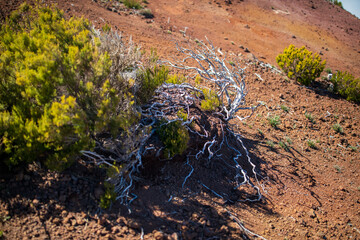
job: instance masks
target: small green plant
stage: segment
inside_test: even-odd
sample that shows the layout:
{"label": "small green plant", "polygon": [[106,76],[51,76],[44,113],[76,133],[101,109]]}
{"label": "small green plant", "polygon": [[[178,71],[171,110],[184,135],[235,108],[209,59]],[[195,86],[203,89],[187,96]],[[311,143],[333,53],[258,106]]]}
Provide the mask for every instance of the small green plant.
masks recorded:
{"label": "small green plant", "polygon": [[353,101],[359,103],[360,103],[360,78],[356,78],[351,74],[347,72],[343,72],[339,71],[332,77],[331,81],[333,84],[333,91],[336,93],[340,94],[341,96],[345,98],[349,101]]}
{"label": "small green plant", "polygon": [[116,199],[116,194],[114,190],[114,185],[108,182],[104,182],[105,192],[103,196],[101,196],[100,200],[100,204],[99,204],[102,209],[108,209],[111,205]]}
{"label": "small green plant", "polygon": [[4,231],[0,230],[0,238],[4,237],[3,236],[3,232]]}
{"label": "small green plant", "polygon": [[111,26],[106,23],[102,28],[103,32],[106,32],[107,33],[111,31]]}
{"label": "small green plant", "polygon": [[339,165],[334,165],[334,167],[337,171],[337,172],[341,173],[342,171],[341,167],[337,166]]}
{"label": "small green plant", "polygon": [[315,119],[313,115],[311,113],[307,112],[305,112],[305,116],[310,122],[315,123]]}
{"label": "small green plant", "polygon": [[287,143],[290,145],[292,144],[292,142],[291,138],[287,137],[285,138]]}
{"label": "small green plant", "polygon": [[233,61],[229,61],[229,63],[231,66],[235,66],[235,63]]}
{"label": "small green plant", "polygon": [[337,123],[333,125],[332,128],[335,132],[342,134],[343,134],[343,129],[340,124]]}
{"label": "small green plant", "polygon": [[219,107],[220,106],[220,102],[217,94],[209,89],[204,88],[203,91],[204,97],[205,99],[201,101],[201,109],[205,111],[213,111]]}
{"label": "small green plant", "polygon": [[182,121],[186,122],[188,119],[188,115],[185,111],[184,109],[180,109],[177,113],[178,118],[182,119]]}
{"label": "small green plant", "polygon": [[168,77],[165,82],[168,83],[177,84],[181,84],[185,82],[186,80],[186,79],[183,75],[179,75],[176,74],[172,75],[168,76]]}
{"label": "small green plant", "polygon": [[312,140],[308,140],[307,143],[309,147],[313,149],[317,149],[316,142]]}
{"label": "small green plant", "polygon": [[278,141],[280,142],[278,143],[280,147],[284,149],[285,151],[289,151],[290,149],[290,148],[287,142],[282,141]]}
{"label": "small green plant", "polygon": [[277,128],[280,123],[281,123],[280,116],[276,115],[272,117],[269,117],[267,118],[269,123],[273,128]]}
{"label": "small green plant", "polygon": [[162,67],[155,66],[153,69],[147,68],[141,71],[139,76],[140,78],[140,86],[139,93],[137,96],[138,103],[141,105],[146,103],[151,99],[155,92],[156,88],[163,84],[168,78],[168,76],[169,70],[164,66],[160,66]]}
{"label": "small green plant", "polygon": [[327,0],[330,2],[342,8],[343,8],[342,2],[337,0]]}
{"label": "small green plant", "polygon": [[151,10],[149,9],[142,9],[141,11],[140,9],[140,14],[144,16],[145,18],[149,19],[154,18],[154,16]]}
{"label": "small green plant", "polygon": [[353,152],[357,151],[358,147],[359,146],[352,146],[350,145],[347,147],[351,149],[351,151],[355,151]]}
{"label": "small green plant", "polygon": [[269,147],[273,149],[274,147],[275,149],[275,143],[273,141],[269,140],[267,141],[266,142],[266,143]]}
{"label": "small green plant", "polygon": [[261,129],[257,129],[260,135],[263,136],[264,136],[264,134],[262,130]]}
{"label": "small green plant", "polygon": [[332,72],[331,68],[327,68],[326,67],[325,72],[329,74],[332,73]]}
{"label": "small green plant", "polygon": [[137,10],[142,8],[141,4],[136,0],[123,0],[123,3],[127,8],[132,9],[137,9]]}
{"label": "small green plant", "polygon": [[185,126],[182,125],[182,121],[177,120],[179,121],[174,121],[169,123],[165,123],[162,121],[159,128],[157,129],[161,141],[162,141],[165,146],[165,150],[164,153],[165,157],[170,158],[176,155],[177,154],[182,154],[187,148],[188,143],[189,139],[189,134]]}
{"label": "small green plant", "polygon": [[289,112],[289,107],[286,106],[286,105],[282,105],[280,106],[283,111],[287,113]]}
{"label": "small green plant", "polygon": [[311,84],[315,79],[319,77],[325,66],[326,61],[321,62],[321,57],[317,53],[313,54],[312,52],[307,50],[304,46],[300,48],[297,48],[293,45],[291,45],[287,48],[285,48],[284,52],[276,57],[276,60],[280,68],[284,70],[288,77],[294,79],[300,83],[307,86]]}

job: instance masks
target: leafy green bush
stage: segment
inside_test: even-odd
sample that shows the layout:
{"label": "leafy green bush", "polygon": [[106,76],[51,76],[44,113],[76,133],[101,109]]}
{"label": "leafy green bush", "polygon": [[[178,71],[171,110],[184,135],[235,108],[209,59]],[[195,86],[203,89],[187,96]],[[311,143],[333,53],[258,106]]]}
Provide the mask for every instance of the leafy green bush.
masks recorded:
{"label": "leafy green bush", "polygon": [[[0,29],[0,159],[10,167],[22,163],[27,163],[37,160],[42,162],[50,168],[60,170],[72,163],[81,149],[91,149],[94,145],[93,136],[97,133],[104,131],[110,131],[114,133],[126,128],[137,116],[131,111],[133,104],[131,92],[125,81],[121,77],[113,78],[109,77],[112,61],[108,53],[100,49],[101,43],[92,31],[89,22],[81,18],[72,18],[66,22],[61,11],[45,7],[33,8],[24,3],[19,11],[13,12]],[[127,106],[119,109],[119,106]]]}
{"label": "leafy green bush", "polygon": [[148,102],[152,97],[154,94],[155,90],[167,80],[169,71],[165,66],[160,66],[162,67],[155,66],[153,69],[147,68],[141,71],[139,76],[140,80],[140,85],[139,94],[137,94],[137,98],[139,105],[144,104]]}
{"label": "leafy green bush", "polygon": [[203,90],[204,96],[205,99],[201,101],[201,109],[205,111],[213,111],[217,109],[220,105],[220,102],[217,94],[216,93],[216,92],[204,88]]}
{"label": "leafy green bush", "polygon": [[345,72],[338,71],[332,78],[331,81],[334,85],[333,90],[336,93],[338,93],[349,101],[353,101],[359,103],[360,101],[360,78],[356,78],[351,74],[345,71]]}
{"label": "leafy green bush", "polygon": [[277,128],[280,123],[281,123],[280,116],[276,115],[272,117],[269,117],[267,118],[269,122],[269,123],[272,127]]}
{"label": "leafy green bush", "polygon": [[100,198],[100,204],[99,204],[102,209],[107,209],[110,207],[111,203],[115,201],[116,199],[116,194],[114,190],[114,185],[108,182],[104,182],[105,192]]}
{"label": "leafy green bush", "polygon": [[142,7],[140,3],[136,0],[124,0],[123,3],[127,8],[134,9],[141,9]]}
{"label": "leafy green bush", "polygon": [[287,113],[289,112],[289,107],[286,106],[286,105],[282,105],[280,106],[283,111]]}
{"label": "leafy green bush", "polygon": [[343,7],[342,2],[337,0],[329,0],[330,2],[336,5],[341,7],[342,9]]}
{"label": "leafy green bush", "polygon": [[343,134],[343,129],[341,125],[337,123],[333,125],[332,128],[335,132],[342,134]]}
{"label": "leafy green bush", "polygon": [[294,79],[300,83],[308,86],[318,77],[319,77],[321,73],[324,69],[326,61],[321,62],[321,57],[316,53],[312,55],[312,52],[307,50],[304,46],[300,48],[297,48],[293,45],[291,45],[287,48],[285,48],[284,52],[276,57],[276,60],[280,68],[282,68],[289,78]]}
{"label": "leafy green bush", "polygon": [[179,121],[175,121],[168,123],[166,123],[162,122],[158,130],[158,132],[160,139],[163,143],[165,146],[165,156],[169,158],[173,157],[177,154],[181,154],[187,149],[187,145],[189,140],[189,134],[185,126],[182,125],[182,121],[177,120]]}

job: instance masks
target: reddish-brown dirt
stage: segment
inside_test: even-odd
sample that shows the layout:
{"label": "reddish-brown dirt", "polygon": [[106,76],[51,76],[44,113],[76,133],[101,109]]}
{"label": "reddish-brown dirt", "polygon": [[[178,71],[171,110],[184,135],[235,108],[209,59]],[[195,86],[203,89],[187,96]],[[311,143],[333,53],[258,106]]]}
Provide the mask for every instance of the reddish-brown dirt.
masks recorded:
{"label": "reddish-brown dirt", "polygon": [[[360,106],[344,100],[324,89],[304,87],[260,65],[256,59],[275,65],[275,57],[288,45],[304,46],[315,52],[321,52],[321,57],[327,60],[327,67],[353,73],[358,78],[360,74],[360,20],[342,9],[323,0],[257,0],[218,1],[150,0],[146,7],[151,9],[155,17],[151,19],[145,19],[134,11],[126,10],[122,5],[116,6],[115,1],[105,3],[87,0],[55,1],[67,16],[85,16],[98,27],[106,23],[118,30],[148,51],[155,47],[162,58],[167,59],[177,55],[172,39],[183,42],[207,37],[224,51],[239,55],[244,66],[248,63],[246,81],[249,93],[247,99],[249,106],[261,100],[267,105],[259,108],[252,117],[242,122],[234,121],[262,178],[264,198],[259,202],[236,202],[230,205],[199,184],[198,180],[213,186],[214,190],[228,194],[233,201],[243,198],[240,193],[231,191],[231,186],[226,183],[227,175],[219,162],[209,166],[199,163],[193,163],[195,169],[187,184],[189,188],[182,190],[181,185],[189,169],[182,161],[166,162],[158,172],[146,173],[134,191],[138,197],[131,206],[131,211],[117,203],[110,210],[99,211],[97,202],[102,192],[100,181],[104,176],[102,172],[81,162],[62,173],[54,173],[39,169],[35,165],[11,179],[2,179],[0,183],[0,228],[6,239],[223,239],[248,239],[254,237],[242,230],[230,217],[229,212],[235,214],[245,228],[268,239],[360,239],[360,154]],[[21,1],[1,1],[0,8],[3,16],[16,7]],[[267,117],[279,115],[281,123],[277,129],[269,125]],[[343,134],[335,132],[332,127],[336,122],[342,126]],[[313,141],[315,147],[311,148],[308,141]],[[287,144],[288,148],[281,147],[281,142]],[[246,47],[251,53],[245,52]]]}

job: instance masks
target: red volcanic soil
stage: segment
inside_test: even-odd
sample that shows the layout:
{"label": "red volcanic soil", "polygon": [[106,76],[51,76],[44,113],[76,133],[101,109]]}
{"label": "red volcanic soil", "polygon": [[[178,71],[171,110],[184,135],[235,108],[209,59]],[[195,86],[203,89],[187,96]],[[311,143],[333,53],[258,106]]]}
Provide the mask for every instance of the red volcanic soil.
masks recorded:
{"label": "red volcanic soil", "polygon": [[[181,189],[181,184],[190,170],[180,161],[164,163],[160,172],[144,175],[145,181],[139,182],[134,192],[139,197],[132,204],[131,213],[117,202],[109,211],[99,211],[97,201],[102,191],[101,180],[104,176],[100,170],[78,163],[61,174],[38,169],[34,166],[12,178],[0,180],[0,228],[6,239],[223,239],[257,239],[250,233],[243,230],[241,226],[267,239],[360,239],[360,107],[316,86],[310,88],[302,86],[261,64],[261,62],[276,66],[275,57],[288,45],[305,46],[312,51],[320,53],[322,58],[327,60],[327,68],[351,72],[355,77],[360,77],[360,20],[344,10],[324,0],[253,0],[215,1],[211,0],[185,1],[148,0],[147,6],[154,15],[154,19],[146,19],[136,11],[127,9],[116,1],[71,0],[67,1],[44,1],[48,3],[54,3],[65,12],[66,17],[83,16],[88,18],[97,28],[107,23],[147,51],[153,46],[164,60],[177,55],[173,40],[183,43],[208,38],[224,52],[237,54],[246,68],[248,92],[247,99],[249,105],[262,101],[267,105],[259,108],[252,117],[242,122],[234,121],[262,178],[263,198],[260,202],[237,202],[228,204],[207,189],[199,186],[198,181],[205,178],[211,179],[215,182],[222,182],[226,175],[217,162],[212,166],[194,163],[195,172],[189,179],[187,192]],[[21,1],[1,1],[0,8],[1,18],[8,15]],[[269,125],[267,118],[274,115],[280,116],[281,124],[275,129]],[[215,190],[231,195],[230,186],[224,184]],[[334,124],[340,124],[344,130],[342,134],[335,132],[332,128]],[[241,224],[237,224],[229,213],[237,217]],[[238,200],[242,196],[234,194],[233,198]],[[316,146],[311,148],[310,141]]]}

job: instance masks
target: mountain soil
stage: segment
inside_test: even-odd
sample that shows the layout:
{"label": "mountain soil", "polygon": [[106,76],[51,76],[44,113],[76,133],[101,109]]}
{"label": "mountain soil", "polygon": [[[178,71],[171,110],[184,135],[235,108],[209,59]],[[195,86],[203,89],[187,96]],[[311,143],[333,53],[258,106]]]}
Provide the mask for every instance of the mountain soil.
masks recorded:
{"label": "mountain soil", "polygon": [[[233,191],[231,185],[226,183],[228,176],[221,162],[215,162],[209,165],[205,161],[193,162],[194,171],[183,189],[182,184],[191,169],[181,160],[161,163],[159,169],[149,167],[143,170],[143,177],[133,192],[137,197],[128,208],[117,202],[108,210],[99,210],[98,200],[103,193],[104,172],[81,160],[69,169],[60,173],[46,171],[35,163],[13,177],[0,177],[0,228],[6,239],[256,239],[253,233],[268,239],[360,239],[360,178],[359,174],[360,128],[360,106],[345,100],[327,90],[325,80],[319,80],[311,87],[303,87],[270,67],[276,64],[275,58],[287,45],[305,46],[314,52],[318,52],[332,70],[345,70],[359,77],[360,73],[360,20],[337,6],[321,0],[297,0],[217,1],[149,0],[148,6],[155,18],[147,19],[134,10],[130,10],[115,1],[63,0],[43,2],[54,3],[65,12],[66,17],[85,16],[97,27],[108,24],[149,52],[151,47],[156,48],[162,59],[177,57],[174,41],[186,44],[207,38],[229,55],[234,54],[240,58],[240,67],[246,67],[247,100],[248,106],[255,105],[260,101],[266,104],[257,109],[253,116],[243,121],[233,121],[261,178],[263,199],[256,202],[244,202],[242,193]],[[0,1],[2,19],[23,1]],[[279,115],[281,123],[276,129],[270,125],[268,119]],[[232,199],[231,203],[225,201],[214,193],[221,193]],[[343,133],[334,130],[335,123],[342,127]],[[207,183],[210,189],[201,186],[199,182]]]}

